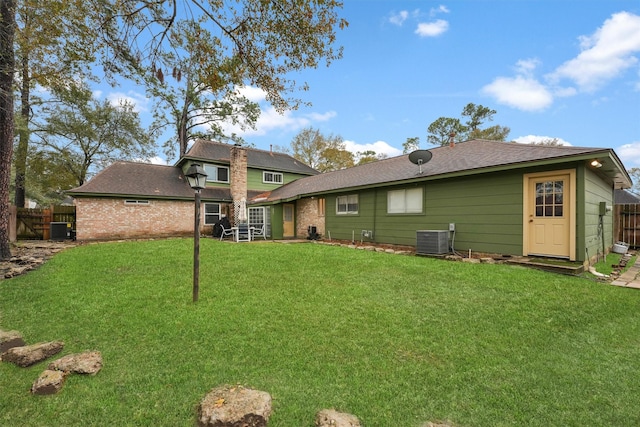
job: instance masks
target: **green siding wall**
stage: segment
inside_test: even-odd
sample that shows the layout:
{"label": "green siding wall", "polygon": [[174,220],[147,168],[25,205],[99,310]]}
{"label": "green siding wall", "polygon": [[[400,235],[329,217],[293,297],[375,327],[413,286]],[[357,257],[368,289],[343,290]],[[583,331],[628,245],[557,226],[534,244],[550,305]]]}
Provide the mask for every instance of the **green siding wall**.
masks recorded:
{"label": "green siding wall", "polygon": [[603,238],[604,242],[605,251],[610,249],[613,244],[613,211],[608,211],[602,218],[602,234],[600,226],[600,202],[605,202],[607,206],[613,207],[613,188],[605,182],[594,172],[588,168],[583,168],[584,180],[584,228],[583,237],[581,241],[582,251],[590,257],[592,257],[598,253],[602,254]]}
{"label": "green siding wall", "polygon": [[[354,236],[359,242],[362,230],[374,230],[374,242],[407,245],[416,245],[416,230],[447,230],[450,222],[456,223],[455,246],[456,250],[463,251],[470,249],[474,251],[511,254],[522,254],[522,172],[505,174],[491,174],[480,177],[471,177],[419,184],[425,191],[422,214],[411,214],[393,215],[387,213],[387,191],[392,190],[417,187],[416,185],[359,191],[359,215],[336,215],[336,195],[327,196],[326,209],[326,235],[334,239],[349,240]],[[341,194],[354,194],[354,191]]]}
{"label": "green siding wall", "polygon": [[304,177],[308,175],[303,175],[284,172],[274,171],[283,174],[283,184],[275,184],[263,183],[263,173],[264,169],[253,169],[249,168],[247,174],[247,184],[249,190],[263,190],[265,191],[272,190],[297,179]]}

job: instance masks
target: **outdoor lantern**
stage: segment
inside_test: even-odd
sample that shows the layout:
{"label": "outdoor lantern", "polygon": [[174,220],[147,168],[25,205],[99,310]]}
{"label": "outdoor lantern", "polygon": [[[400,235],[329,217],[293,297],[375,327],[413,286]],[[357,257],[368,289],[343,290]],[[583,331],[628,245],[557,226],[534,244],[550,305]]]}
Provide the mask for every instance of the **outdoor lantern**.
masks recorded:
{"label": "outdoor lantern", "polygon": [[205,171],[200,164],[195,164],[195,163],[190,166],[185,175],[189,181],[189,185],[195,190],[200,190],[205,188],[207,175]]}

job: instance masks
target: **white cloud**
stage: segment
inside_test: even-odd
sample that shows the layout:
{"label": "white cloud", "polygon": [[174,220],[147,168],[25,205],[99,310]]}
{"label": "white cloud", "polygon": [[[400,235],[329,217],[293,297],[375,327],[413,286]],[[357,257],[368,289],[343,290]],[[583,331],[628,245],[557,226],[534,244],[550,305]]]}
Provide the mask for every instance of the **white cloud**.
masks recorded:
{"label": "white cloud", "polygon": [[[625,70],[638,63],[638,59],[633,55],[640,52],[640,16],[625,12],[612,15],[592,36],[584,36],[580,38],[582,51],[577,57],[565,62],[553,72],[545,76],[547,84],[540,82],[534,75],[535,70],[540,64],[539,59],[526,59],[518,61],[515,66],[515,77],[498,77],[491,83],[482,88],[482,92],[495,98],[497,102],[525,111],[538,111],[549,107],[553,102],[555,97],[568,97],[576,95],[581,91],[592,92],[620,74]],[[564,79],[571,81],[572,85],[561,87],[560,82]],[[640,91],[640,81],[633,87]]]}
{"label": "white cloud", "polygon": [[[134,106],[134,111],[139,112],[146,112],[150,110],[148,109],[149,99],[145,95],[138,93],[134,91],[128,91],[127,93],[117,92],[112,92],[106,95],[106,99],[114,106],[119,106],[123,102],[127,102]],[[94,93],[102,94],[98,91]]]}
{"label": "white cloud", "polygon": [[438,36],[442,34],[448,30],[449,24],[447,21],[439,19],[435,21],[426,23],[419,23],[415,33],[422,37],[434,37]]}
{"label": "white cloud", "polygon": [[401,155],[403,151],[391,146],[387,142],[383,141],[377,141],[373,143],[359,144],[353,141],[349,140],[345,140],[344,143],[346,150],[351,152],[355,154],[359,152],[374,151],[377,155],[384,154],[390,157]]}
{"label": "white cloud", "polygon": [[404,22],[405,22],[409,15],[409,11],[404,10],[397,13],[392,13],[390,17],[389,18],[389,22],[393,24],[398,26],[402,26]]}
{"label": "white cloud", "polygon": [[497,102],[525,111],[537,111],[545,109],[553,103],[553,95],[545,86],[533,78],[521,75],[513,78],[505,77],[498,77],[491,83],[482,88],[482,92],[495,98]]}
{"label": "white cloud", "polygon": [[430,16],[434,16],[441,13],[449,13],[450,11],[447,7],[443,5],[440,5],[436,8],[431,8],[430,11]]}
{"label": "white cloud", "polygon": [[266,98],[266,92],[260,88],[249,86],[244,86],[240,87],[235,88],[239,94],[245,97],[249,100],[253,102],[263,102]]}
{"label": "white cloud", "polygon": [[640,141],[636,141],[629,144],[623,145],[615,150],[624,164],[626,168],[636,167],[640,167]]}
{"label": "white cloud", "polygon": [[567,146],[571,146],[572,144],[560,138],[547,136],[531,135],[525,135],[527,136],[522,136],[512,140],[518,143],[525,144],[539,143],[545,141],[553,140],[556,139],[559,145]]}
{"label": "white cloud", "polygon": [[168,163],[166,160],[158,156],[156,156],[146,160],[149,163],[159,165],[167,165]]}
{"label": "white cloud", "polygon": [[556,83],[563,79],[568,79],[577,85],[582,91],[593,92],[624,71],[638,63],[638,58],[633,55],[640,52],[640,16],[625,12],[621,12],[612,15],[593,35],[580,37],[581,51],[578,56],[564,63],[548,76],[547,76],[552,83]]}

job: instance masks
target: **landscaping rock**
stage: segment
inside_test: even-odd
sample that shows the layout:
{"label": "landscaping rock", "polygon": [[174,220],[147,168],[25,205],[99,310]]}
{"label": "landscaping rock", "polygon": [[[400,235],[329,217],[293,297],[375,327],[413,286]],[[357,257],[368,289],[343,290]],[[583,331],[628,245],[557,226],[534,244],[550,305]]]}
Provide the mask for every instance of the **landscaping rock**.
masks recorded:
{"label": "landscaping rock", "polygon": [[10,362],[22,367],[27,367],[46,359],[49,357],[58,353],[63,349],[65,343],[58,341],[47,342],[30,345],[29,346],[13,347],[2,354],[2,361]]}
{"label": "landscaping rock", "polygon": [[60,391],[64,383],[67,373],[62,371],[52,370],[45,370],[33,384],[31,390],[32,393],[38,395],[47,395],[54,394]]}
{"label": "landscaping rock", "polygon": [[355,416],[351,414],[338,412],[333,409],[326,409],[319,411],[316,415],[316,419],[315,423],[316,427],[360,427],[361,425],[359,419]]}
{"label": "landscaping rock", "polygon": [[94,375],[102,369],[102,357],[100,352],[96,351],[89,351],[86,352],[68,355],[54,361],[49,364],[48,369],[73,373]]}
{"label": "landscaping rock", "polygon": [[1,354],[10,349],[16,347],[20,347],[25,345],[22,335],[17,331],[6,331],[0,330],[0,354]]}
{"label": "landscaping rock", "polygon": [[198,411],[198,426],[203,427],[266,427],[272,410],[271,405],[271,396],[266,392],[249,389],[239,386],[224,385],[213,389],[207,394],[201,402]]}

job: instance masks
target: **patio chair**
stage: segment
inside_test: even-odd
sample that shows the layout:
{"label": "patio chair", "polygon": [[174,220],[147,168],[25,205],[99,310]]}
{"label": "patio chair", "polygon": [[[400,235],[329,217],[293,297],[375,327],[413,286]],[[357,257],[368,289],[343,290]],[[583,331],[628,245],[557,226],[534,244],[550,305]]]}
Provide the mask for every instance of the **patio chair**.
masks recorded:
{"label": "patio chair", "polygon": [[234,232],[235,231],[230,228],[225,228],[224,225],[220,224],[221,230],[220,237],[220,241],[222,241],[223,240],[225,236],[232,236],[233,238]]}
{"label": "patio chair", "polygon": [[248,224],[244,223],[245,224],[240,224],[238,225],[237,236],[237,240],[238,242],[243,241],[251,241],[251,237],[250,229]]}
{"label": "patio chair", "polygon": [[255,239],[256,236],[262,236],[266,241],[266,237],[265,226],[264,223],[262,226],[256,227],[252,227],[252,237]]}

